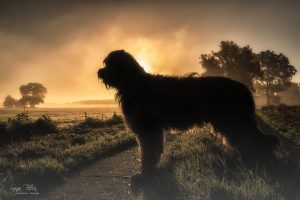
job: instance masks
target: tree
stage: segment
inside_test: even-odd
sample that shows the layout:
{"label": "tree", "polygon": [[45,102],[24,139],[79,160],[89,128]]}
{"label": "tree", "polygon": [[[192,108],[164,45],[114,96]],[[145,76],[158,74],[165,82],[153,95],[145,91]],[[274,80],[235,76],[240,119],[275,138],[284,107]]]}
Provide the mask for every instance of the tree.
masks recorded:
{"label": "tree", "polygon": [[10,108],[15,107],[25,107],[29,105],[31,106],[29,107],[34,107],[39,104],[44,102],[45,95],[47,94],[47,90],[42,84],[38,83],[29,83],[26,85],[21,85],[19,89],[22,97],[18,100],[15,99],[9,95],[6,97],[3,103],[3,106],[6,107]]}
{"label": "tree", "polygon": [[263,51],[258,54],[258,56],[262,72],[262,76],[257,78],[256,85],[257,91],[261,94],[266,95],[267,99],[267,103],[268,107],[271,103],[272,96],[276,96],[277,92],[283,91],[287,89],[291,84],[291,78],[295,75],[297,71],[294,66],[290,65],[289,59],[281,53],[277,54],[273,51],[267,50],[268,51]]}
{"label": "tree", "polygon": [[26,85],[21,85],[19,89],[22,97],[19,101],[20,104],[24,106],[30,105],[30,107],[35,107],[35,105],[37,105],[41,103],[44,103],[44,99],[47,92],[47,90],[42,84],[38,83],[29,83]]}
{"label": "tree", "polygon": [[6,108],[12,108],[16,106],[16,104],[17,100],[15,99],[10,95],[8,95],[7,97],[6,95],[4,102],[3,101],[3,106]]}
{"label": "tree", "polygon": [[252,51],[252,49],[248,46],[241,47],[232,41],[221,41],[220,46],[220,50],[216,52],[212,52],[211,54],[202,54],[200,57],[200,62],[205,71],[202,75],[209,76],[225,76],[243,83],[251,90],[254,91],[254,87],[253,83],[254,79],[261,76],[262,74],[259,63],[255,55]]}

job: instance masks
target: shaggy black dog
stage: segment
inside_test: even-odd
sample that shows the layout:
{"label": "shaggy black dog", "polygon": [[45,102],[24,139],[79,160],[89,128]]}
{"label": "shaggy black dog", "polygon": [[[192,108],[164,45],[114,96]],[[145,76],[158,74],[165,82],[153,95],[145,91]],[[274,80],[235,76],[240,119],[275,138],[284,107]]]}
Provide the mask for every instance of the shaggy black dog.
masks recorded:
{"label": "shaggy black dog", "polygon": [[186,129],[194,125],[200,125],[206,122],[210,122],[218,132],[222,133],[232,147],[236,148],[244,158],[254,159],[260,155],[267,155],[267,157],[271,157],[279,142],[275,136],[263,134],[258,130],[255,119],[255,106],[251,92],[243,84],[227,78],[221,77],[198,77],[188,76],[182,77],[172,76],[154,75],[147,73],[131,55],[123,50],[112,51],[105,59],[104,64],[105,66],[98,71],[98,76],[108,88],[113,88],[117,90],[117,98],[121,105],[124,116],[129,127],[135,134],[141,149],[142,163],[142,176],[149,176],[154,175],[155,167],[158,162],[163,151],[163,130],[168,129]]}

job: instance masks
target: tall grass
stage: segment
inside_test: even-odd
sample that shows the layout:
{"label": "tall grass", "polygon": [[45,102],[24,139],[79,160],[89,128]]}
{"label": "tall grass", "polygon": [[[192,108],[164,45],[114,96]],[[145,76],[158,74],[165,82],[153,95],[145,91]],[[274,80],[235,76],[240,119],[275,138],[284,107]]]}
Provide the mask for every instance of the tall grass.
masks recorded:
{"label": "tall grass", "polygon": [[[234,199],[238,200],[245,199],[262,200],[295,199],[299,198],[299,191],[297,191],[299,181],[294,181],[295,177],[299,177],[299,167],[285,164],[280,164],[272,169],[263,167],[263,165],[251,166],[246,166],[242,161],[238,153],[223,145],[221,141],[212,136],[210,127],[205,127],[201,129],[194,129],[186,132],[181,136],[169,145],[164,154],[160,163],[160,179],[166,179],[166,174],[168,174],[170,180],[175,181],[179,189],[183,195],[183,199],[199,199],[204,200],[219,199],[230,200]],[[287,170],[288,173],[282,172]]]}

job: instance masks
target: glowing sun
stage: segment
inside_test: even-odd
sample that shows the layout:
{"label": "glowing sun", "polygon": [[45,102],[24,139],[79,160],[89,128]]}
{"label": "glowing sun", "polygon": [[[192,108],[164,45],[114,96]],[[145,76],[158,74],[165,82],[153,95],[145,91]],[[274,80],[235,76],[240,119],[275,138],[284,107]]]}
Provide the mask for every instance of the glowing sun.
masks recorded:
{"label": "glowing sun", "polygon": [[146,72],[151,72],[151,68],[149,62],[145,59],[139,59],[137,60],[139,64],[143,67]]}

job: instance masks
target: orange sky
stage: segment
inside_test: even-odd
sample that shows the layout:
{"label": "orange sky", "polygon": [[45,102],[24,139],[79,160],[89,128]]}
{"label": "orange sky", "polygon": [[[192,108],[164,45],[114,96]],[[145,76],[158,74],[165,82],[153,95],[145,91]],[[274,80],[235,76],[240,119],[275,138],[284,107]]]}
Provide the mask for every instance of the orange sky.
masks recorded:
{"label": "orange sky", "polygon": [[[104,86],[98,81],[96,73],[106,55],[111,51],[117,49],[124,49],[133,55],[147,68],[146,70],[153,73],[182,75],[188,72],[201,72],[199,61],[200,54],[207,53],[217,49],[221,40],[232,40],[241,45],[250,45],[255,52],[268,49],[283,53],[289,57],[292,64],[299,70],[300,63],[299,18],[299,3],[284,4],[279,1],[254,1],[250,2],[242,1],[212,1],[212,3],[205,3],[193,1],[183,3],[167,1],[163,3],[112,3],[108,1],[104,3],[93,1],[71,1],[63,3],[59,1],[46,1],[41,4],[36,4],[40,1],[29,1],[25,4],[15,1],[8,1],[1,6],[0,17],[0,95],[1,102],[8,93],[16,98],[20,98],[18,89],[20,85],[30,82],[40,82],[48,88],[46,103],[59,103],[72,102],[87,99],[106,99],[113,98],[115,92],[106,90]],[[300,82],[300,73],[296,74],[294,81]]]}

